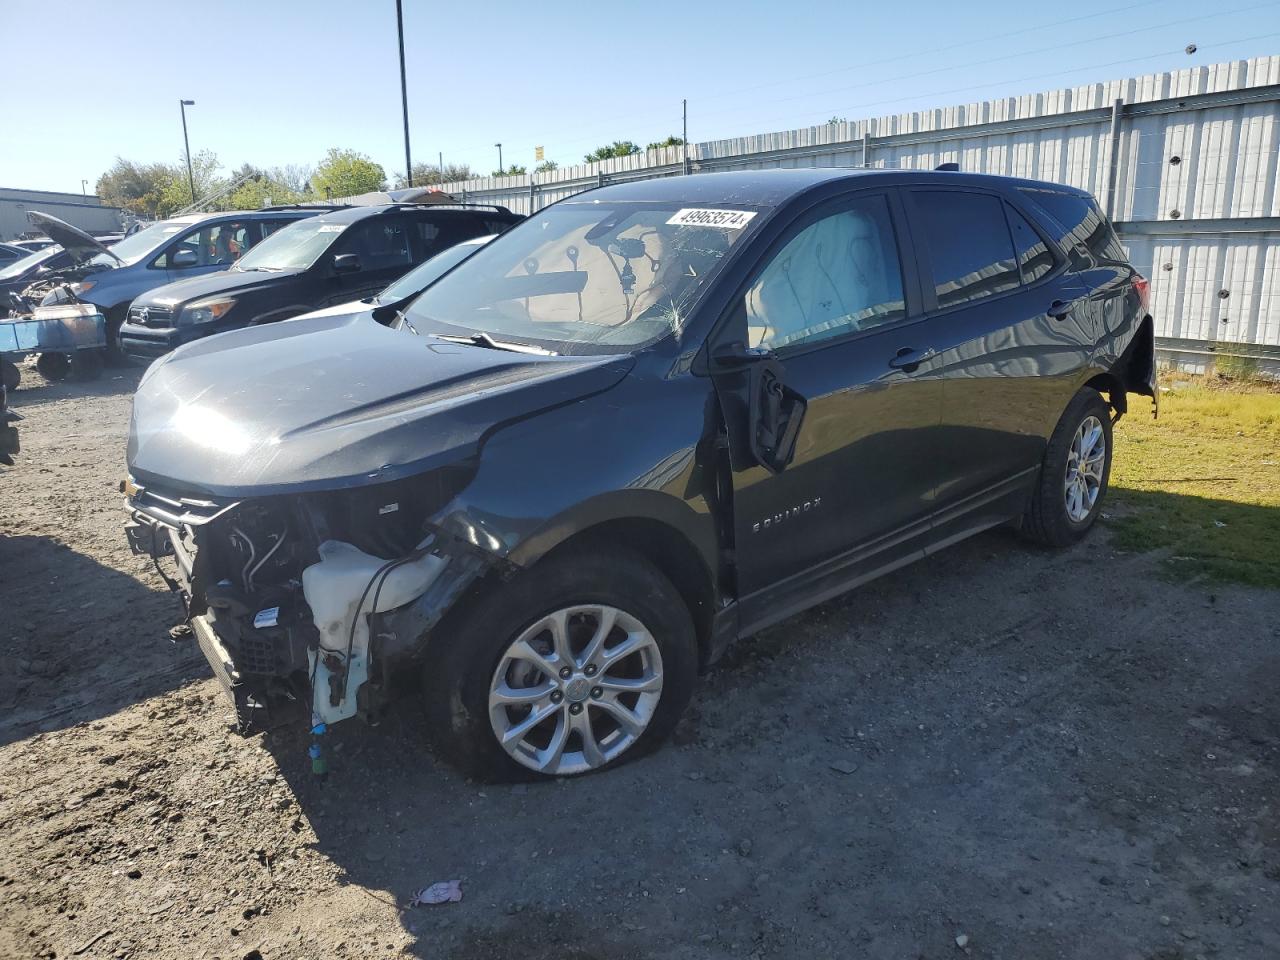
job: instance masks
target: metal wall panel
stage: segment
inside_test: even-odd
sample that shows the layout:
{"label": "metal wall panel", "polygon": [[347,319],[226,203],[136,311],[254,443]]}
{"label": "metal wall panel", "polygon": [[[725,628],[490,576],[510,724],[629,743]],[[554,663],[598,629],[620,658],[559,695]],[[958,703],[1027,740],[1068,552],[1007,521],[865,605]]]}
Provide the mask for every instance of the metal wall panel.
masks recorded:
{"label": "metal wall panel", "polygon": [[[1249,59],[924,111],[691,144],[688,149],[691,172],[787,167],[863,167],[929,169],[945,162],[958,162],[963,170],[1049,180],[1087,189],[1106,204],[1113,149],[1111,131],[1113,103],[1123,100],[1115,149],[1116,166],[1113,217],[1137,267],[1152,279],[1152,310],[1159,336],[1211,346],[1225,343],[1280,347],[1280,221],[1280,129],[1280,56]],[[604,183],[683,173],[683,150],[674,147],[530,176],[474,180],[445,187],[473,201],[502,203],[523,214]]]}

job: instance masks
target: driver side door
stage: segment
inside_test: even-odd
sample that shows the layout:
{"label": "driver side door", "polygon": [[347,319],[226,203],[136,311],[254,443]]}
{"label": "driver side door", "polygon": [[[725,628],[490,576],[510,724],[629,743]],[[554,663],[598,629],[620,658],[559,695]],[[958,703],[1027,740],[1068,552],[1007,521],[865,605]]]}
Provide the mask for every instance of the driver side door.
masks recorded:
{"label": "driver side door", "polygon": [[[840,592],[858,579],[921,556],[942,467],[935,445],[941,417],[941,381],[930,367],[928,320],[921,318],[916,271],[899,196],[891,190],[855,194],[803,214],[764,254],[710,342],[707,355],[729,435],[736,564],[743,625],[762,626],[819,597]],[[781,410],[781,423],[764,423],[764,437],[790,445],[776,460],[759,450],[762,424]]]}

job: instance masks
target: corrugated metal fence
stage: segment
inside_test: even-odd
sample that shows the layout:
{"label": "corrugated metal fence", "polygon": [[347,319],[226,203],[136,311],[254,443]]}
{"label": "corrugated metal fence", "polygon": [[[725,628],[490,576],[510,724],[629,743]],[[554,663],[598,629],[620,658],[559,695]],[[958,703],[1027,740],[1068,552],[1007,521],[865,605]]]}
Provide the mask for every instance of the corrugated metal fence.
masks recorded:
{"label": "corrugated metal fence", "polygon": [[1090,191],[1107,207],[1136,266],[1152,280],[1152,309],[1163,351],[1195,366],[1217,352],[1280,360],[1280,135],[1280,55],[1232,62],[965,105],[688,145],[687,163],[682,147],[662,148],[627,157],[530,176],[477,179],[444,187],[472,202],[500,203],[524,214],[596,186],[628,180],[722,170],[785,167],[892,167],[929,169],[951,160],[967,171],[1027,177],[1070,184]]}

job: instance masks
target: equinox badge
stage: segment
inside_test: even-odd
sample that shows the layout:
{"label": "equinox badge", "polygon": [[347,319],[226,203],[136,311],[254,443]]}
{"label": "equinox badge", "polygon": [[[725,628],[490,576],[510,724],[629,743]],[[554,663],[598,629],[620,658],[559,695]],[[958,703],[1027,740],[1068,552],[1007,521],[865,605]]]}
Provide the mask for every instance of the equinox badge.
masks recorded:
{"label": "equinox badge", "polygon": [[784,521],[819,508],[821,504],[821,497],[811,499],[777,513],[760,521],[753,523],[752,528],[752,534],[780,525]]}

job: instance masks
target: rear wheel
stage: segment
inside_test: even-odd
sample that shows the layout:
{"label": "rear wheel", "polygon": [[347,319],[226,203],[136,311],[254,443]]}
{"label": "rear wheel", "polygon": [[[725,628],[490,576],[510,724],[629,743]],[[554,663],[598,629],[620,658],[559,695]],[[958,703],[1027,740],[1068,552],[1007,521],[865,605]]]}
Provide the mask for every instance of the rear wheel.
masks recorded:
{"label": "rear wheel", "polygon": [[21,372],[19,367],[14,363],[6,359],[0,358],[0,381],[7,391],[13,391],[17,389],[21,380]]}
{"label": "rear wheel", "polygon": [[61,381],[67,378],[71,370],[71,361],[67,353],[47,352],[39,354],[36,364],[38,372],[46,379],[53,382]]}
{"label": "rear wheel", "polygon": [[1100,512],[1108,485],[1112,451],[1112,427],[1110,407],[1096,390],[1085,388],[1074,398],[1056,427],[1044,454],[1038,483],[1023,520],[1022,530],[1031,539],[1050,546],[1067,546],[1079,540],[1092,526]]}
{"label": "rear wheel", "polygon": [[425,669],[426,709],[431,739],[452,763],[481,778],[501,780],[574,775],[614,766],[649,752],[669,734],[691,696],[698,661],[693,625],[679,594],[665,577],[639,556],[626,552],[591,552],[551,558],[509,583],[495,586],[441,623]]}

